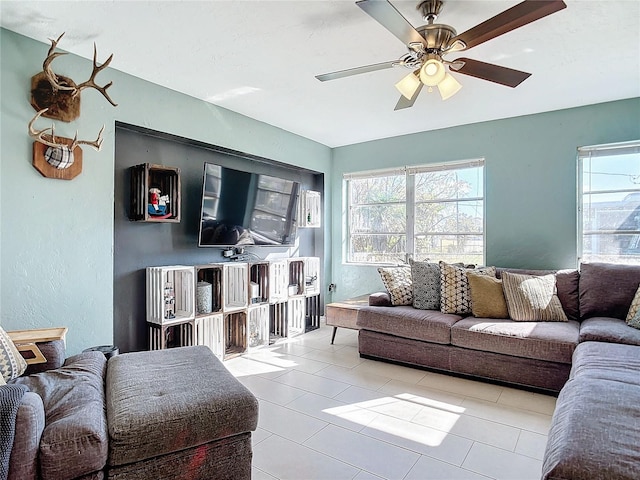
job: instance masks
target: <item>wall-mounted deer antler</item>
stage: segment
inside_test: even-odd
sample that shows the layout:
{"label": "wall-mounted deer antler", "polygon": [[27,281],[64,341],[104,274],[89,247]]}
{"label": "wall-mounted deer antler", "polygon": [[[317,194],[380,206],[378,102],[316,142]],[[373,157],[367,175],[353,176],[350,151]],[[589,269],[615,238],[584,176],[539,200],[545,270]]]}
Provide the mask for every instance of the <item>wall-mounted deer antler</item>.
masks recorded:
{"label": "wall-mounted deer antler", "polygon": [[35,122],[45,113],[47,109],[41,109],[28,124],[29,134],[35,140],[34,145],[33,165],[43,175],[50,178],[71,179],[78,175],[82,170],[82,151],[78,146],[83,145],[88,145],[99,151],[102,145],[103,140],[102,136],[105,126],[102,127],[95,141],[79,140],[77,131],[73,139],[56,136],[54,124],[49,127],[39,130],[34,129]]}
{"label": "wall-mounted deer antler", "polygon": [[99,91],[113,106],[117,106],[106,91],[114,82],[110,82],[104,86],[99,86],[95,81],[95,77],[110,64],[113,58],[113,54],[100,66],[97,62],[97,48],[94,42],[93,68],[90,78],[85,82],[77,84],[70,78],[57,74],[52,70],[51,65],[54,59],[67,53],[55,51],[64,33],[55,40],[51,39],[51,46],[43,63],[43,71],[32,77],[32,90],[31,105],[38,111],[46,109],[45,117],[52,118],[68,122],[75,120],[80,115],[80,98],[79,93],[86,88],[93,88]]}
{"label": "wall-mounted deer antler", "polygon": [[[35,130],[34,125],[37,119],[45,113],[47,109],[40,110],[29,123],[29,135],[37,141],[53,148],[61,148],[73,152],[78,145],[86,145],[94,147],[98,152],[101,148],[103,140],[102,136],[105,126],[103,125],[95,141],[78,140],[78,135],[77,131],[70,145],[65,141],[57,141],[55,135],[55,128],[53,123],[51,126],[41,130]],[[57,137],[67,140],[62,137]]]}

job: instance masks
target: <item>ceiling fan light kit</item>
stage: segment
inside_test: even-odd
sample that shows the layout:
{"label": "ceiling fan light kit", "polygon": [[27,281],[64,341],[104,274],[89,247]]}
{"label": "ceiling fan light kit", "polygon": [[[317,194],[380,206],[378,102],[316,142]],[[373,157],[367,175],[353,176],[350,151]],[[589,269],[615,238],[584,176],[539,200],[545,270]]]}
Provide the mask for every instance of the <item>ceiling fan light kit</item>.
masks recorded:
{"label": "ceiling fan light kit", "polygon": [[528,78],[532,74],[467,58],[459,58],[449,61],[442,60],[444,55],[466,50],[566,8],[564,0],[526,0],[458,35],[455,29],[448,25],[434,23],[443,8],[444,0],[423,0],[417,6],[427,24],[419,27],[413,27],[388,0],[359,0],[355,4],[393,34],[406,45],[409,53],[403,55],[400,60],[380,63],[316,76],[317,80],[324,81],[400,66],[414,70],[394,85],[402,96],[396,105],[395,110],[412,107],[424,84],[429,92],[434,91],[432,87],[437,86],[443,101],[456,94],[463,87],[447,70],[447,65],[450,71],[514,88]]}

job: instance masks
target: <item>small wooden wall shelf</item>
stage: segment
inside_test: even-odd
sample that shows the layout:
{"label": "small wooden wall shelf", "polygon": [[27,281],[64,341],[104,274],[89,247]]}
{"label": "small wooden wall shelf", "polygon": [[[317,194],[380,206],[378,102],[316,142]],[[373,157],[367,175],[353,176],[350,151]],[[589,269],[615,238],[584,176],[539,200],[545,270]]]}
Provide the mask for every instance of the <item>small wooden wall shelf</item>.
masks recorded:
{"label": "small wooden wall shelf", "polygon": [[[180,195],[181,189],[181,177],[179,168],[146,163],[130,167],[130,200],[129,219],[133,221],[154,222],[169,222],[180,223],[181,199]],[[160,204],[157,210],[154,208],[155,200],[152,204],[151,188],[158,189],[157,194],[160,198]],[[163,200],[163,196],[169,196],[168,200]]]}

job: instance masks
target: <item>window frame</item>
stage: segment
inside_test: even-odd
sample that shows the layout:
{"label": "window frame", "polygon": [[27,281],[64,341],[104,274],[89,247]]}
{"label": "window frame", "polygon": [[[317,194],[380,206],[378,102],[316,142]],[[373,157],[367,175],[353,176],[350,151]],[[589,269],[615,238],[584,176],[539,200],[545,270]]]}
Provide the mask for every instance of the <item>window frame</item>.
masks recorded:
{"label": "window frame", "polygon": [[[640,193],[640,183],[638,188],[624,189],[612,189],[595,191],[591,190],[585,193],[584,188],[584,161],[600,157],[614,157],[618,155],[633,154],[640,154],[640,140],[579,147],[577,150],[577,197],[576,201],[577,211],[576,247],[576,263],[578,267],[583,261],[600,262],[606,261],[603,259],[584,259],[584,241],[585,237],[583,208],[585,195],[619,193]],[[627,263],[619,256],[615,259],[607,259],[606,262],[620,264]],[[602,229],[603,235],[616,235],[615,230],[607,231]],[[640,230],[629,231],[629,234],[636,235],[640,235]],[[636,263],[640,263],[640,259]]]}
{"label": "window frame", "polygon": [[[482,230],[479,234],[482,238],[482,265],[486,258],[486,171],[484,157],[470,160],[453,161],[402,167],[346,173],[343,174],[343,229],[344,233],[342,263],[346,265],[378,266],[395,265],[406,262],[415,255],[416,241],[416,224],[415,219],[416,205],[416,186],[415,181],[417,173],[444,172],[451,170],[459,170],[478,167],[482,168],[481,176],[482,196],[456,199],[444,199],[417,203],[452,203],[482,201]],[[404,201],[405,209],[405,230],[402,234],[405,238],[406,250],[403,261],[395,262],[367,262],[351,260],[352,248],[351,249],[352,236],[358,234],[352,234],[351,219],[352,212],[351,193],[351,181],[369,178],[375,178],[393,175],[404,175],[406,192]],[[445,232],[438,235],[464,235],[470,232]],[[404,202],[379,203],[379,205],[385,205]],[[376,232],[372,235],[379,234],[383,236],[384,232]],[[396,231],[391,234],[398,235]],[[431,259],[435,262],[439,259]]]}

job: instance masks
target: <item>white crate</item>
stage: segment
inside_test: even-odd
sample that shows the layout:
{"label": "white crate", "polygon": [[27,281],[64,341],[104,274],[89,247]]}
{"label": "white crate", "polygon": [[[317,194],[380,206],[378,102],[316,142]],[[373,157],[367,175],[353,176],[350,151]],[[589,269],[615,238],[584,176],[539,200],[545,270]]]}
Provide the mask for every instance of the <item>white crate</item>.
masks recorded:
{"label": "white crate", "polygon": [[194,266],[163,266],[159,267],[146,267],[146,318],[148,322],[163,325],[182,322],[194,318],[195,314],[194,295],[195,284],[194,279]]}
{"label": "white crate", "polygon": [[269,263],[269,290],[268,297],[271,304],[279,303],[287,300],[288,296],[287,290],[288,288],[288,279],[289,275],[288,270],[288,264],[286,260],[279,261],[274,261]]}
{"label": "white crate", "polygon": [[287,326],[288,336],[291,337],[301,334],[305,332],[305,316],[306,310],[305,301],[305,297],[295,297],[289,299],[287,303]]}
{"label": "white crate", "polygon": [[248,264],[244,263],[228,263],[223,265],[223,312],[243,309],[247,307],[248,303]]}
{"label": "white crate", "polygon": [[245,353],[247,349],[247,309],[223,314],[224,318],[225,355],[224,356],[225,359]]}
{"label": "white crate", "polygon": [[304,257],[304,281],[305,287],[304,294],[307,296],[319,295],[321,282],[320,279],[320,259],[317,257]]}
{"label": "white crate", "polygon": [[248,325],[247,330],[247,345],[249,349],[255,348],[269,344],[269,331],[270,309],[268,304],[261,305],[248,308],[247,321]]}
{"label": "white crate", "polygon": [[317,191],[305,190],[300,192],[299,203],[299,210],[298,214],[299,224],[300,228],[317,228],[321,226],[321,193]]}
{"label": "white crate", "polygon": [[288,293],[289,297],[299,295],[303,295],[305,292],[305,288],[304,257],[295,257],[287,259],[288,267]]}
{"label": "white crate", "polygon": [[195,321],[195,345],[204,345],[210,348],[216,357],[222,360],[224,359],[225,350],[224,333],[224,323],[222,314],[215,314],[210,316],[197,318]]}

